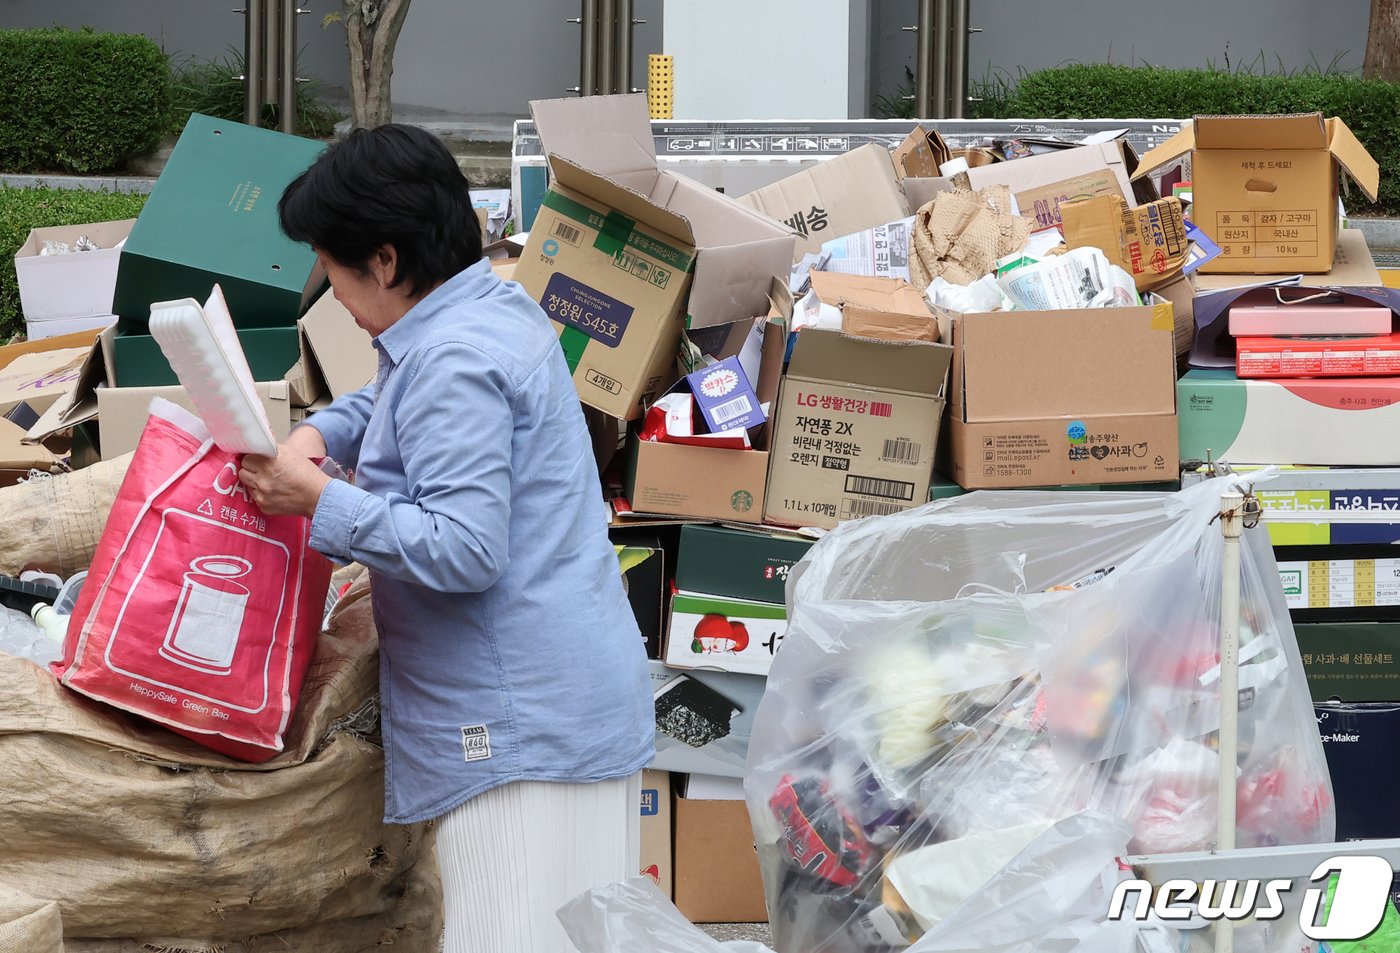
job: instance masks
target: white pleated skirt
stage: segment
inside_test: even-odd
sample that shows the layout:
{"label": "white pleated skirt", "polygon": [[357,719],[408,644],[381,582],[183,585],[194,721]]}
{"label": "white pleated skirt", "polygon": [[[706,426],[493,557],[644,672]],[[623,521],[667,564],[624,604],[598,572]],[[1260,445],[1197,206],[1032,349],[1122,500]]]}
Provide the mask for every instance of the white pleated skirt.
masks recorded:
{"label": "white pleated skirt", "polygon": [[640,865],[640,774],[628,778],[589,784],[518,782],[492,789],[448,813],[438,821],[437,849],[443,884],[445,924],[444,953],[576,953],[557,918],[556,910],[579,894],[636,876]]}

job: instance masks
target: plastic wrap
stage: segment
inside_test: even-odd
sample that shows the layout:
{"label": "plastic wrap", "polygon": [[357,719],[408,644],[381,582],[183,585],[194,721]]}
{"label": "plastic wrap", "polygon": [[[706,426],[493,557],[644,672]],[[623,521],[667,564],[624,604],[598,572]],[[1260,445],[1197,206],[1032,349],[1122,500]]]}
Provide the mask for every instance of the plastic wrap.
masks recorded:
{"label": "plastic wrap", "polygon": [[[1030,846],[1065,841],[1069,820],[1091,811],[1122,824],[1122,854],[1208,850],[1215,840],[1217,784],[1222,769],[1237,777],[1239,847],[1329,841],[1335,836],[1331,788],[1298,650],[1266,532],[1246,532],[1242,544],[1239,752],[1236,765],[1222,766],[1218,750],[1222,533],[1215,521],[1226,481],[1210,481],[1177,494],[982,492],[889,517],[847,523],[826,536],[795,569],[788,588],[790,628],[772,669],[752,737],[746,787],[778,953],[887,953],[919,941],[914,950],[1042,949],[1011,930],[1023,900],[999,900],[991,887]],[[1103,867],[1103,826],[1058,855]],[[1091,930],[1062,903],[1081,940],[1097,931],[1105,949],[1131,949],[1110,924]],[[966,934],[975,913],[989,932]]]}

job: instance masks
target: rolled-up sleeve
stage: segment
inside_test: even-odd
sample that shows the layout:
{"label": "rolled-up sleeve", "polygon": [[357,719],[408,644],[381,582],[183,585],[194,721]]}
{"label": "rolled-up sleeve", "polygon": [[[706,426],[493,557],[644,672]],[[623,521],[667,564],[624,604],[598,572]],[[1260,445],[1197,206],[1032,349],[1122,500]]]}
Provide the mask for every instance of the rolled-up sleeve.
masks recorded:
{"label": "rolled-up sleeve", "polygon": [[360,390],[342,395],[328,407],[312,415],[303,426],[310,426],[320,432],[326,444],[328,455],[343,467],[353,469],[357,466],[361,447],[374,406],[374,384]]}
{"label": "rolled-up sleeve", "polygon": [[386,575],[446,592],[481,592],[493,586],[508,564],[514,386],[505,370],[493,359],[469,344],[446,342],[426,348],[405,370],[412,374],[393,413],[393,424],[408,493],[381,497],[344,483],[332,483],[322,494],[312,522],[312,545],[332,558],[351,559]]}

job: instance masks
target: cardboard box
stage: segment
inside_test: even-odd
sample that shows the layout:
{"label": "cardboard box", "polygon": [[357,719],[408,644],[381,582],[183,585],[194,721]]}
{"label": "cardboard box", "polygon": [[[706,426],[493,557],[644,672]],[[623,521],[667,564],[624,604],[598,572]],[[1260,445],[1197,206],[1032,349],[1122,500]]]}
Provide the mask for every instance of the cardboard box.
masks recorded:
{"label": "cardboard box", "polygon": [[1175,198],[1167,198],[1132,208],[1119,196],[1107,195],[1069,202],[1061,207],[1065,240],[1067,248],[1096,247],[1132,276],[1139,291],[1150,290],[1177,277],[1188,260],[1188,245],[1181,202]]}
{"label": "cardboard box", "polygon": [[[1174,493],[1182,489],[1181,481],[1163,481],[1150,483],[1109,485],[1101,484],[1088,484],[1061,486],[1031,487],[1026,488],[1026,492],[1075,492],[1098,493],[1110,492],[1119,493]],[[962,487],[949,477],[936,471],[930,491],[929,502],[956,498],[972,492]]]}
{"label": "cardboard box", "polygon": [[[1305,273],[1305,284],[1333,287],[1377,287],[1382,285],[1382,280],[1364,233],[1360,229],[1350,228],[1339,231],[1332,269],[1316,273]],[[1251,278],[1226,274],[1202,274],[1198,271],[1191,276],[1199,293],[1203,293],[1236,287],[1250,282]]]}
{"label": "cardboard box", "polygon": [[641,840],[640,875],[649,878],[669,899],[673,894],[672,836],[673,800],[670,774],[664,771],[648,770],[643,772],[640,809]]}
{"label": "cardboard box", "polygon": [[763,425],[766,421],[761,404],[737,357],[728,357],[685,376],[685,387],[691,394],[695,416],[711,434],[728,430],[749,430]]}
{"label": "cardboard box", "polygon": [[747,753],[756,712],[766,687],[766,678],[757,675],[693,670],[685,671],[669,667],[659,661],[651,661],[649,666],[656,716],[656,755],[651,767],[662,770],[699,773],[728,778],[745,777]]}
{"label": "cardboard box", "polygon": [[[1270,295],[1262,295],[1258,303],[1243,298],[1229,308],[1229,334],[1236,338],[1283,336],[1322,336],[1355,335],[1384,336],[1391,334],[1395,315],[1390,309],[1379,305],[1330,305],[1325,303],[1288,305],[1269,300]],[[1237,342],[1236,353],[1237,363],[1240,353]]]}
{"label": "cardboard box", "polygon": [[12,486],[27,476],[31,469],[47,472],[56,471],[60,458],[42,446],[32,446],[23,444],[24,430],[9,420],[0,419],[0,487]]}
{"label": "cardboard box", "polygon": [[679,553],[675,579],[678,588],[690,592],[784,605],[787,579],[793,566],[805,556],[815,541],[811,538],[790,534],[707,525],[688,525],[681,528]]}
{"label": "cardboard box", "polygon": [[776,524],[830,528],[845,520],[897,512],[924,504],[928,492],[953,349],[941,343],[877,341],[811,328],[800,333],[780,392],[774,422],[765,520]]}
{"label": "cardboard box", "polygon": [[1297,622],[1400,621],[1400,561],[1392,544],[1333,545],[1324,546],[1276,546],[1275,550],[1284,593],[1292,616]]}
{"label": "cardboard box", "polygon": [[1173,315],[1169,304],[1130,308],[940,315],[940,323],[951,335],[954,351],[949,397],[950,442],[945,471],[967,489],[1160,482],[1179,477],[1174,386],[1176,376]]}
{"label": "cardboard box", "polygon": [[1093,145],[1080,146],[1037,156],[972,168],[968,179],[975,190],[1003,184],[1010,188],[1020,215],[1034,220],[1037,229],[1061,225],[1060,205],[1074,200],[1105,195],[1117,196],[1133,206],[1138,202],[1131,179],[1136,167],[1136,158],[1124,142],[1115,141]]}
{"label": "cardboard box", "polygon": [[623,585],[642,637],[647,647],[648,658],[659,659],[662,651],[667,591],[667,572],[665,550],[658,533],[652,529],[615,527],[610,530],[610,537],[617,549],[622,568]]}
{"label": "cardboard box", "polygon": [[0,416],[22,403],[27,403],[36,413],[41,413],[66,393],[77,379],[89,347],[78,346],[10,355],[0,367]]}
{"label": "cardboard box", "polygon": [[1400,760],[1393,755],[1400,745],[1400,703],[1330,703],[1315,705],[1315,712],[1332,783],[1336,812],[1336,838],[1339,842],[1367,839],[1400,837],[1400,816],[1388,794],[1400,787]]}
{"label": "cardboard box", "polygon": [[920,125],[915,127],[906,138],[891,154],[899,179],[919,178],[928,179],[941,176],[940,167],[950,160],[949,147],[938,132]]}
{"label": "cardboard box", "polygon": [[744,922],[766,922],[768,918],[761,877],[746,802],[734,800],[693,800],[679,792],[674,802],[675,836],[674,841],[674,902],[682,914],[693,923]]}
{"label": "cardboard box", "polygon": [[[43,338],[43,326],[49,322],[104,317],[111,315],[120,249],[116,246],[130,235],[135,218],[119,221],[33,229],[15,255],[14,262],[22,310],[32,339],[36,329]],[[46,240],[71,244],[85,235],[98,245],[96,250],[46,256],[41,254]]]}
{"label": "cardboard box", "polygon": [[802,236],[795,249],[795,261],[808,252],[819,252],[824,242],[906,217],[910,214],[890,152],[878,144],[871,143],[825,161],[812,168],[795,174],[738,198],[742,204],[790,226]]}
{"label": "cardboard box", "polygon": [[1301,623],[1294,626],[1298,644],[1313,701],[1324,702],[1334,699],[1347,702],[1394,702],[1400,699],[1400,623],[1343,622],[1339,623]]}
{"label": "cardboard box", "polygon": [[912,213],[916,213],[929,203],[934,201],[940,193],[955,190],[951,178],[939,177],[910,177],[903,179],[901,184],[906,198],[907,205]]}
{"label": "cardboard box", "polygon": [[[545,287],[551,274],[573,268],[581,279],[609,272],[665,293],[664,298],[683,298],[683,275],[694,262],[685,320],[692,327],[729,323],[765,313],[772,278],[789,272],[796,237],[785,227],[692,180],[657,168],[646,97],[639,95],[574,98],[531,102],[532,117],[547,152],[553,181],[574,198],[585,198],[592,209],[567,208],[566,224],[598,218],[592,228],[602,261],[561,239],[549,222],[537,219],[514,277],[532,293],[546,299]],[[658,323],[669,301],[653,299],[635,321]],[[621,323],[610,306],[589,328],[599,334],[598,323]],[[665,235],[667,247],[655,247],[659,236],[633,232],[638,224]],[[553,255],[543,255],[546,241],[559,246]],[[578,273],[580,263],[598,269]],[[563,214],[557,208],[551,222]]]}
{"label": "cardboard box", "polygon": [[1198,116],[1176,135],[1144,156],[1136,176],[1141,177],[1190,153],[1192,166],[1193,221],[1221,247],[1223,253],[1200,267],[1206,273],[1259,274],[1326,271],[1331,268],[1338,235],[1338,172],[1343,170],[1374,203],[1379,185],[1379,166],[1342,120],[1309,113],[1273,116]]}
{"label": "cardboard box", "polygon": [[276,205],[286,186],[318,157],[325,143],[196,114],[191,116],[138,218],[120,255],[112,310],[120,317],[123,332],[145,333],[152,303],[189,297],[204,302],[216,282],[222,287],[236,328],[292,327],[324,279],[311,246],[287,239],[280,227]]}
{"label": "cardboard box", "polygon": [[1177,385],[1177,400],[1180,411],[1180,458],[1199,461],[1211,458],[1239,464],[1289,463],[1346,466],[1387,466],[1400,464],[1400,383],[1400,378],[1265,380],[1240,380],[1229,370],[1190,370]]}
{"label": "cardboard box", "polygon": [[361,389],[372,382],[378,371],[378,356],[369,334],[358,327],[353,317],[328,288],[312,305],[298,322],[298,361],[285,376],[291,385],[293,407],[311,407]]}
{"label": "cardboard box", "polygon": [[[102,387],[96,391],[98,414],[98,440],[102,459],[109,460],[135,450],[148,417],[151,400],[158,398],[166,399],[192,412],[197,413],[184,388],[175,385],[164,387]],[[292,423],[292,407],[288,384],[284,381],[256,383],[255,389],[268,417],[274,435],[280,442],[288,436]]]}
{"label": "cardboard box", "polygon": [[[762,522],[766,498],[769,463],[768,448],[773,431],[771,422],[751,434],[752,450],[736,450],[642,441],[634,430],[629,433],[623,486],[633,515],[683,517],[745,523]],[[773,314],[762,323],[763,335],[756,393],[761,404],[771,404],[778,396],[792,305],[785,283],[775,279],[771,286]],[[745,335],[733,334],[729,337],[740,346]]]}
{"label": "cardboard box", "polygon": [[[1400,335],[1387,334],[1379,336],[1328,339],[1285,337],[1240,337],[1236,339],[1237,375],[1242,378],[1353,377],[1400,375]],[[1388,317],[1390,313],[1378,308]]]}
{"label": "cardboard box", "polygon": [[[155,339],[149,334],[119,334],[112,341],[113,357],[117,386],[150,387],[178,386],[178,378]],[[243,329],[236,332],[255,381],[282,380],[299,361],[301,341],[297,327],[294,321],[289,327]]]}
{"label": "cardboard box", "polygon": [[664,660],[671,668],[766,676],[787,629],[785,606],[677,591],[672,597]]}
{"label": "cardboard box", "polygon": [[823,303],[839,308],[842,313],[842,330],[849,335],[892,341],[916,341],[937,342],[939,338],[938,326],[921,293],[903,280],[814,271],[810,275],[812,288]]}

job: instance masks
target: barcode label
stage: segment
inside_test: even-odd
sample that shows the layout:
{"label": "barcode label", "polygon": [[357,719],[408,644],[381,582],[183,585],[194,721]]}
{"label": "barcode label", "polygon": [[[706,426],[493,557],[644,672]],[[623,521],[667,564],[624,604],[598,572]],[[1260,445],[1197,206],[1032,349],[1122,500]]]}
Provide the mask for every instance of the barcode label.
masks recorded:
{"label": "barcode label", "polygon": [[711,414],[716,423],[723,424],[741,417],[751,412],[752,406],[747,395],[741,395],[734,399],[714,406],[711,410]]}
{"label": "barcode label", "polygon": [[841,519],[853,519],[871,516],[884,516],[902,512],[907,508],[900,504],[871,500],[843,498],[842,504]]}
{"label": "barcode label", "polygon": [[563,221],[557,221],[554,226],[553,233],[554,236],[570,244],[577,246],[581,239],[581,230]]}
{"label": "barcode label", "polygon": [[875,496],[891,499],[909,501],[913,500],[915,483],[862,476],[848,475],[845,482],[845,492],[858,494],[864,496]]}
{"label": "barcode label", "polygon": [[887,418],[892,416],[892,405],[888,403],[878,402],[872,402],[870,408],[870,415],[874,416]]}
{"label": "barcode label", "polygon": [[884,461],[910,465],[918,465],[921,455],[921,444],[915,443],[903,437],[891,440],[886,438],[880,459]]}

